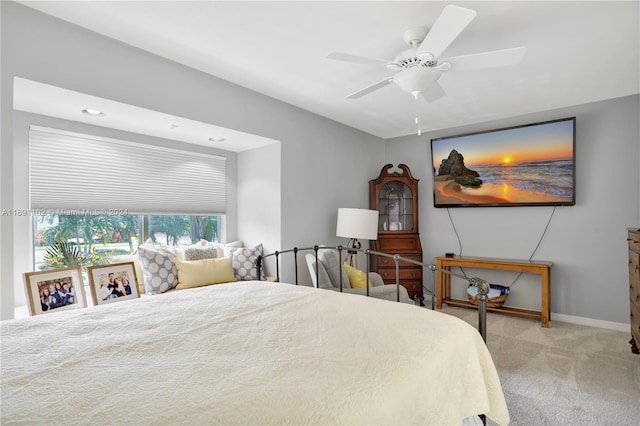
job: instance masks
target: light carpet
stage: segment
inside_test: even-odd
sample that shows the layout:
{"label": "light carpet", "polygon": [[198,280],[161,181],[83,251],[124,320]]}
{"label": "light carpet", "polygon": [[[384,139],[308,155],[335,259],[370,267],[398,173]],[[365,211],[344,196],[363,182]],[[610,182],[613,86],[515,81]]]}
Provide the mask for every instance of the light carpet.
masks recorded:
{"label": "light carpet", "polygon": [[[640,426],[640,355],[632,354],[629,343],[630,333],[560,322],[552,321],[549,328],[541,328],[539,321],[496,313],[489,313],[487,321],[487,345],[498,370],[511,418],[511,425],[562,426],[585,425]],[[443,305],[442,312],[458,317],[477,327],[478,315],[476,310]]]}

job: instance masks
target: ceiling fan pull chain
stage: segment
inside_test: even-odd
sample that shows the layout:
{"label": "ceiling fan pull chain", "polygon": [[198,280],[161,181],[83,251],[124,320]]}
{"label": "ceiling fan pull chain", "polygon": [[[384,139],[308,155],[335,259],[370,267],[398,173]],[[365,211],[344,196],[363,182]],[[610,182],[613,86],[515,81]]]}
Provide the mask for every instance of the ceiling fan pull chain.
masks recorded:
{"label": "ceiling fan pull chain", "polygon": [[419,91],[414,91],[410,93],[414,96],[416,102],[415,105],[415,117],[414,121],[417,126],[417,135],[419,136],[421,135],[421,131],[419,117],[419,109],[418,98],[421,92]]}

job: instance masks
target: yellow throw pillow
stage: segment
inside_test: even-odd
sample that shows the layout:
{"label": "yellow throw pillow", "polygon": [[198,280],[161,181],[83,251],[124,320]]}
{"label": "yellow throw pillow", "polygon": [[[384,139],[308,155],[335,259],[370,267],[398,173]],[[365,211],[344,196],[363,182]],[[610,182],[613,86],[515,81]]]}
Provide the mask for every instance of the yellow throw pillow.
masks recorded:
{"label": "yellow throw pillow", "polygon": [[221,257],[222,258],[205,259],[193,261],[187,261],[175,258],[175,262],[178,273],[178,282],[177,289],[183,289],[204,286],[212,284],[237,281],[236,280],[232,266],[232,255]]}
{"label": "yellow throw pillow", "polygon": [[[343,266],[347,274],[351,288],[362,289],[366,289],[366,273],[351,266],[344,261]],[[370,279],[369,281],[369,287],[373,286],[372,285]]]}

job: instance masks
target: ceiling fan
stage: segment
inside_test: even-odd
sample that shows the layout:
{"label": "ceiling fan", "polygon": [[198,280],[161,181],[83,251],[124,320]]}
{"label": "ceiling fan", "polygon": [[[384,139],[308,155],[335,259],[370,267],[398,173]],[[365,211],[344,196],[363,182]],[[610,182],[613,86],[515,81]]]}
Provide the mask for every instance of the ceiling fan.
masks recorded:
{"label": "ceiling fan", "polygon": [[448,47],[476,16],[475,10],[449,5],[447,5],[430,30],[424,27],[418,27],[405,31],[403,40],[412,47],[399,53],[393,61],[370,58],[339,52],[331,52],[326,58],[362,64],[385,64],[386,68],[398,72],[347,96],[346,99],[356,99],[388,85],[394,83],[403,91],[413,94],[416,99],[420,94],[430,103],[446,94],[438,81],[442,73],[448,71],[469,70],[516,65],[522,61],[526,48],[520,47],[441,59],[442,54]]}

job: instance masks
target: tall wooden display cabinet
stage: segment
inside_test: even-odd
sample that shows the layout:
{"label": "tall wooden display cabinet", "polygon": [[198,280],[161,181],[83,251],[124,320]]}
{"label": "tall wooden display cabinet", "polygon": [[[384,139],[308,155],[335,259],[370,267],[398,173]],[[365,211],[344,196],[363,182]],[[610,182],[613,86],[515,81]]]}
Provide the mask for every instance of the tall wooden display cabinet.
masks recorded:
{"label": "tall wooden display cabinet", "polygon": [[[418,180],[413,177],[408,167],[404,164],[397,165],[401,172],[388,172],[394,166],[388,163],[382,169],[378,178],[369,181],[370,191],[370,209],[379,211],[379,218],[377,240],[371,242],[372,250],[393,254],[397,254],[410,259],[422,262],[422,249],[419,235],[418,220]],[[399,269],[400,284],[406,288],[411,298],[418,299],[423,303],[423,272],[422,267],[406,262],[400,262]],[[376,256],[372,261],[372,268],[381,275],[386,284],[395,284],[395,261],[390,258]]]}

